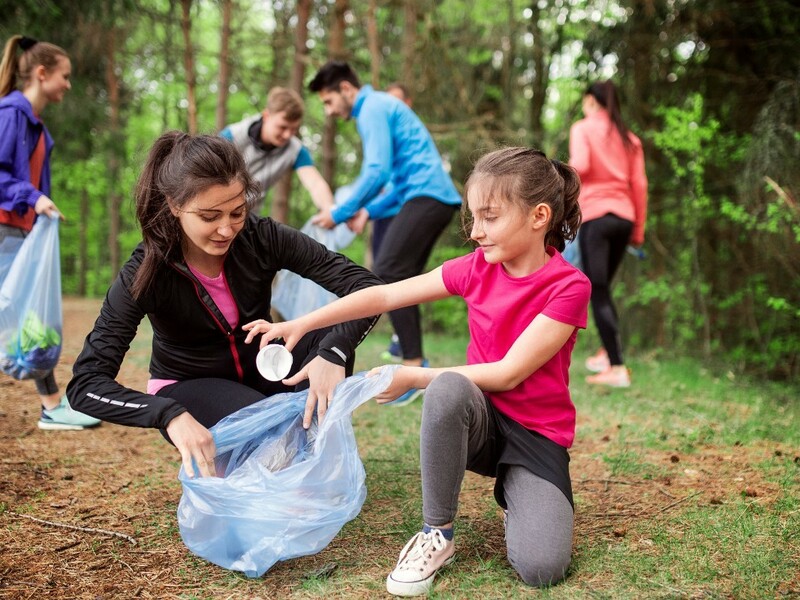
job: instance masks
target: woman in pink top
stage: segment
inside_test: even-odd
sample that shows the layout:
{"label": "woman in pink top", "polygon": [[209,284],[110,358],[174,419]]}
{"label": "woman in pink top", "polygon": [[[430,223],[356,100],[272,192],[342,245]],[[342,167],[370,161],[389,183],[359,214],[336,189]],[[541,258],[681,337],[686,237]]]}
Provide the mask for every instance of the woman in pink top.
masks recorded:
{"label": "woman in pink top", "polygon": [[627,245],[639,246],[643,245],[647,204],[647,184],[641,140],[627,129],[622,119],[616,88],[611,81],[592,83],[584,96],[582,105],[585,118],[575,123],[570,130],[570,162],[581,178],[580,204],[583,222],[579,238],[582,267],[592,284],[591,305],[603,348],[586,361],[586,367],[598,374],[587,377],[588,383],[622,387],[630,386],[630,373],[624,364],[618,326],[618,316],[611,295],[611,282],[623,258]]}
{"label": "woman in pink top", "polygon": [[575,408],[570,398],[568,368],[578,329],[586,326],[590,288],[587,278],[559,254],[580,226],[579,179],[573,169],[530,148],[509,148],[490,153],[479,160],[467,182],[465,194],[472,223],[469,237],[480,246],[474,252],[446,262],[429,273],[351,294],[319,310],[292,321],[276,324],[258,321],[243,326],[254,336],[263,332],[261,345],[282,336],[290,350],[306,331],[334,323],[459,294],[468,306],[469,341],[466,365],[443,368],[398,367],[390,386],[376,399],[386,403],[413,389],[425,389],[421,431],[421,461],[424,524],[421,530],[406,544],[392,573],[387,577],[387,591],[400,596],[428,594],[437,570],[454,558],[453,524],[465,469],[496,478],[495,499],[505,510],[508,560],[526,583],[536,586],[551,585],[564,577],[571,560],[573,510],[568,451],[575,433]]}

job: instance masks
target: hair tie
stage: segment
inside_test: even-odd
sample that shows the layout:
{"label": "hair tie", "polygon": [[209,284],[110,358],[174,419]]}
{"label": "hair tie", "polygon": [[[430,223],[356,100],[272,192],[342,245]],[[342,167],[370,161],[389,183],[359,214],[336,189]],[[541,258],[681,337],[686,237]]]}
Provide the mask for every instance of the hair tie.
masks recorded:
{"label": "hair tie", "polygon": [[38,40],[26,36],[22,36],[18,43],[20,47],[23,51],[27,51],[36,44],[38,43]]}

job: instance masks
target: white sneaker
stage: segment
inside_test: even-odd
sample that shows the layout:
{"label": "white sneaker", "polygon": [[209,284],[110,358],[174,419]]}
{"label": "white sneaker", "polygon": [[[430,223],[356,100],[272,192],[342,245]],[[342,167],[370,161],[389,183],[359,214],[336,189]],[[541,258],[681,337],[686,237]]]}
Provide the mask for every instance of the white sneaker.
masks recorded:
{"label": "white sneaker", "polygon": [[453,540],[446,540],[439,529],[432,529],[429,533],[419,532],[408,542],[401,552],[396,567],[387,578],[387,591],[391,594],[398,596],[412,596],[427,595],[431,588],[438,569],[454,561],[455,548]]}
{"label": "white sneaker", "polygon": [[587,358],[585,362],[585,367],[590,371],[596,373],[606,371],[610,366],[610,361],[605,349],[601,348],[593,355]]}
{"label": "white sneaker", "polygon": [[609,368],[597,374],[586,377],[586,382],[590,384],[607,386],[617,388],[627,388],[631,386],[631,380],[630,371],[623,365],[618,365],[614,366],[609,366]]}

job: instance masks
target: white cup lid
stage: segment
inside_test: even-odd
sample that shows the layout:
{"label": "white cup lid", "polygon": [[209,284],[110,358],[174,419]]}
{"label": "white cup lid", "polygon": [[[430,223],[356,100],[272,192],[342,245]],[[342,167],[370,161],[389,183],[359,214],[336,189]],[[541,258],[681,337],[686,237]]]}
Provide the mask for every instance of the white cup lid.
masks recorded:
{"label": "white cup lid", "polygon": [[291,370],[293,359],[292,355],[284,346],[277,344],[271,344],[262,348],[259,352],[256,359],[256,365],[259,372],[265,379],[272,381],[279,381],[285,378]]}

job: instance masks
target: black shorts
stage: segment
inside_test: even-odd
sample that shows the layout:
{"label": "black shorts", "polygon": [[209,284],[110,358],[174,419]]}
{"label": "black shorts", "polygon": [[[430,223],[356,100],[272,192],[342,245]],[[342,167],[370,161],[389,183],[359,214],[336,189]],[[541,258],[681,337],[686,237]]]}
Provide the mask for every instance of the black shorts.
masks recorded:
{"label": "black shorts", "polygon": [[569,465],[570,459],[567,449],[539,433],[525,428],[519,423],[496,410],[489,399],[485,397],[490,421],[490,428],[483,450],[467,464],[467,468],[475,473],[496,478],[494,491],[495,499],[502,508],[507,508],[503,490],[503,480],[508,466],[512,465],[521,466],[537,476],[551,483],[561,490],[574,509]]}

